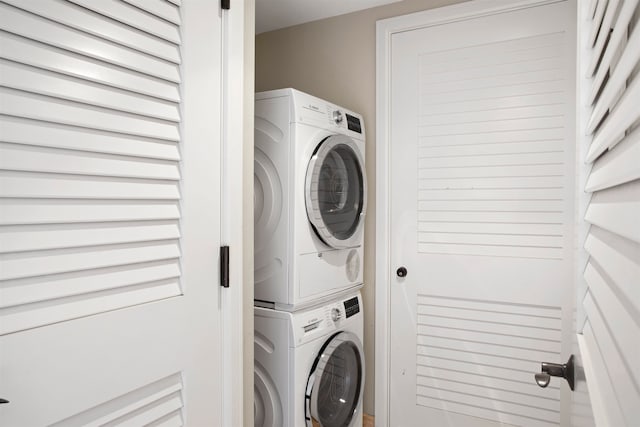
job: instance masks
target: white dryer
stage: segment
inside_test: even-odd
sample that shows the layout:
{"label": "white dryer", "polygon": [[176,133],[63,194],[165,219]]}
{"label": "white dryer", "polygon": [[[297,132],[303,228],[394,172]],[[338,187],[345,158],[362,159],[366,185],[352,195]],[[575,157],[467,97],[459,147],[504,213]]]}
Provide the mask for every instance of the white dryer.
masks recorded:
{"label": "white dryer", "polygon": [[254,352],[255,362],[254,385],[254,426],[259,427],[296,427],[318,425],[325,427],[343,427],[362,426],[362,399],[365,370],[362,342],[363,332],[363,320],[361,296],[359,292],[345,295],[334,301],[315,308],[309,308],[294,312],[288,312],[258,307],[254,307],[255,319]]}
{"label": "white dryer", "polygon": [[365,137],[362,116],[331,103],[293,89],[284,89],[255,94],[255,161],[254,166],[255,208],[255,303],[287,310],[297,309],[330,298],[334,293],[362,285],[363,234],[367,195],[364,159],[365,149]]}

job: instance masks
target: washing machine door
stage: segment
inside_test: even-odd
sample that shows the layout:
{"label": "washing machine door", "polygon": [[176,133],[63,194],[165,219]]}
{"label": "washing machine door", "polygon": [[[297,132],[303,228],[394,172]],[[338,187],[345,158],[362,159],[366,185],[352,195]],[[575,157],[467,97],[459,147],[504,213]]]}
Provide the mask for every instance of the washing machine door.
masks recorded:
{"label": "washing machine door", "polygon": [[272,379],[269,373],[261,364],[256,361],[254,363],[254,427],[281,427],[283,424],[283,414],[281,401],[278,392],[276,384]]}
{"label": "washing machine door", "polygon": [[314,362],[307,384],[305,400],[306,404],[305,418],[307,427],[319,425],[323,427],[349,427],[355,425],[356,415],[361,409],[361,395],[363,391],[364,377],[364,355],[361,343],[357,336],[349,332],[344,331],[336,334],[329,339]]}
{"label": "washing machine door", "polygon": [[345,135],[333,135],[324,139],[317,147],[308,165],[305,184],[307,216],[315,231],[322,241],[333,248],[347,248],[361,245],[366,207],[366,180],[364,166],[364,160],[355,142],[349,137]]}

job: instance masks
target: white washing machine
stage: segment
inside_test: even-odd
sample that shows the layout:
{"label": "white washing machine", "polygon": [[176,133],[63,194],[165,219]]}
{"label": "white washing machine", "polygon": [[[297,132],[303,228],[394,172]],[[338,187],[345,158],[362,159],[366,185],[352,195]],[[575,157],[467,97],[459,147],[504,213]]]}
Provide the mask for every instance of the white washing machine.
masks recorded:
{"label": "white washing machine", "polygon": [[331,103],[293,89],[284,89],[255,94],[255,159],[254,168],[255,206],[255,304],[292,311],[327,299],[337,292],[362,285],[363,234],[367,192],[364,161],[365,149],[365,136],[362,116]]}
{"label": "white washing machine", "polygon": [[318,307],[291,312],[255,307],[254,355],[255,359],[254,389],[254,426],[259,427],[289,427],[312,426],[312,420],[323,427],[341,427],[362,426],[362,399],[365,369],[362,341],[363,335],[363,320],[361,296],[358,292],[348,294]]}

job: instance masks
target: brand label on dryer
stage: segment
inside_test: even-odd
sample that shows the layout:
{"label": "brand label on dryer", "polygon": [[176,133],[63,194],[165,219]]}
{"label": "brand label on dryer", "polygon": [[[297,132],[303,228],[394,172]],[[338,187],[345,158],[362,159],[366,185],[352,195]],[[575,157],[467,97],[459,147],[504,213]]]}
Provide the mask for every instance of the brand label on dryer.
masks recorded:
{"label": "brand label on dryer", "polygon": [[303,108],[317,112],[321,112],[321,108],[313,104],[307,104],[306,106],[305,104]]}

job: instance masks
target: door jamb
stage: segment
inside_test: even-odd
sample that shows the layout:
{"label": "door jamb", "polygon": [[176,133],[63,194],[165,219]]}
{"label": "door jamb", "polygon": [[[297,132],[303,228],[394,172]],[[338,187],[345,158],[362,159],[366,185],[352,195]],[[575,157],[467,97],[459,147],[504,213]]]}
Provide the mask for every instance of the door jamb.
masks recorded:
{"label": "door jamb", "polygon": [[439,25],[536,6],[560,2],[564,0],[475,0],[458,4],[377,21],[376,28],[376,219],[375,315],[375,391],[376,425],[385,427],[390,425],[390,358],[390,287],[391,277],[390,254],[390,164],[390,89],[391,43],[393,34]]}
{"label": "door jamb", "polygon": [[[253,114],[253,92],[245,92],[245,82],[247,70],[245,62],[245,45],[247,37],[253,37],[254,27],[247,28],[246,14],[253,13],[254,0],[245,0],[234,4],[230,10],[221,10],[222,22],[222,73],[221,96],[222,108],[221,137],[221,169],[220,244],[230,246],[229,272],[230,284],[228,288],[219,287],[221,312],[222,360],[221,370],[223,391],[222,418],[223,425],[249,425],[244,412],[247,379],[252,390],[252,373],[249,377],[244,352],[253,350],[244,349],[247,321],[253,317],[253,294],[245,288],[248,273],[245,269],[244,255],[247,243],[253,241],[253,235],[245,233],[244,224],[248,215],[252,225],[253,209],[245,206],[243,189],[247,181],[252,182],[253,171],[245,168],[245,141],[252,141],[253,129],[245,126],[247,120],[252,124]],[[249,282],[254,283],[251,276]],[[252,329],[251,321],[248,326]]]}

